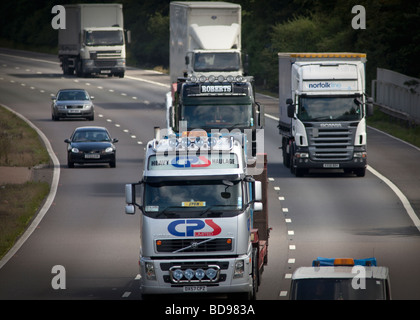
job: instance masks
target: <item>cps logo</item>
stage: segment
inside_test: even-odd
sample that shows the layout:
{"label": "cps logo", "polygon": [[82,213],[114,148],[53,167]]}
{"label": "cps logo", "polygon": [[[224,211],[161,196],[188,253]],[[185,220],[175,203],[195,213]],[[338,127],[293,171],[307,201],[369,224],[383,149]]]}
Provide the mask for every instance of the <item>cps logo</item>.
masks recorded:
{"label": "cps logo", "polygon": [[[215,236],[221,233],[221,227],[215,223],[212,219],[207,219],[203,221],[196,219],[189,219],[185,220],[176,220],[172,222],[168,226],[168,230],[170,234],[181,237],[188,236],[204,237],[205,236]],[[209,227],[210,227],[213,231],[199,231]]]}
{"label": "cps logo", "polygon": [[172,166],[176,167],[177,168],[192,168],[207,167],[211,164],[210,160],[203,156],[192,156],[188,155],[190,156],[179,156],[174,158],[171,162]]}

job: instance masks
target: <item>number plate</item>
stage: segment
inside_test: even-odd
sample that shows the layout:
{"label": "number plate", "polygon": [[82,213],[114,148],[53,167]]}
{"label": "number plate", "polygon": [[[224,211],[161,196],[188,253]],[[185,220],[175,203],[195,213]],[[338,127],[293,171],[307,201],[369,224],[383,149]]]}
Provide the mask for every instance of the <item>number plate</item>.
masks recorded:
{"label": "number plate", "polygon": [[323,167],[326,168],[339,168],[340,166],[341,165],[337,164],[331,163],[333,164],[323,164]]}
{"label": "number plate", "polygon": [[103,74],[110,74],[111,72],[111,70],[101,70],[100,73]]}
{"label": "number plate", "polygon": [[79,113],[82,111],[80,110],[75,109],[71,109],[67,111],[70,113]]}
{"label": "number plate", "polygon": [[183,289],[184,292],[188,292],[192,293],[197,292],[207,292],[207,286],[184,286]]}
{"label": "number plate", "polygon": [[85,159],[98,159],[100,158],[100,154],[85,154]]}

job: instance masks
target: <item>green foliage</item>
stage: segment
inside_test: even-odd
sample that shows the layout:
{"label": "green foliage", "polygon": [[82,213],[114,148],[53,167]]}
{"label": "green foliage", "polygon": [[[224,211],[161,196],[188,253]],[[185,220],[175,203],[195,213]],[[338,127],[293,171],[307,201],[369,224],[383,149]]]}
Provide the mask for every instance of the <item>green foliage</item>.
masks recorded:
{"label": "green foliage", "polygon": [[[420,2],[416,0],[248,0],[230,0],[242,5],[242,41],[243,51],[249,55],[249,74],[254,76],[258,84],[275,91],[277,87],[277,52],[284,51],[343,51],[367,53],[367,84],[376,77],[376,67],[386,68],[415,77],[420,77],[420,65],[417,61],[420,54]],[[169,0],[123,0],[119,1],[93,0],[88,1],[74,0],[44,0],[38,1],[24,0],[0,1],[0,38],[9,43],[26,44],[36,48],[47,47],[56,48],[57,40],[57,32],[51,28],[51,10],[54,5],[61,4],[87,2],[119,2],[123,4],[124,12],[125,28],[132,32],[132,42],[128,47],[130,62],[138,66],[147,67],[162,66],[167,69],[169,62]],[[354,5],[363,5],[366,10],[366,29],[354,30],[350,24],[355,15],[351,11]]]}

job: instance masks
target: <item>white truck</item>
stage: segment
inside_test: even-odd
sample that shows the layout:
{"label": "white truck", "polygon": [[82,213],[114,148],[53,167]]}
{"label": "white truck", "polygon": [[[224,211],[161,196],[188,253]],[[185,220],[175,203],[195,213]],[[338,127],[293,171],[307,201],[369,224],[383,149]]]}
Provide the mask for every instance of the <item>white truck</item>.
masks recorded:
{"label": "white truck", "polygon": [[58,53],[64,75],[72,75],[75,71],[78,76],[85,76],[93,74],[104,74],[109,76],[114,75],[120,77],[124,77],[126,66],[126,52],[123,19],[123,9],[122,4],[83,4],[65,5],[66,23],[66,29],[59,29],[58,36]]}
{"label": "white truck", "polygon": [[222,75],[244,75],[241,52],[241,6],[233,3],[204,1],[190,2],[170,2],[170,9],[170,75],[171,83],[176,83],[179,77],[186,77],[194,75],[198,77],[202,75],[207,76],[211,74]]}
{"label": "white truck", "polygon": [[141,244],[139,264],[140,268],[140,287],[143,298],[151,295],[162,294],[200,293],[231,294],[245,298],[255,298],[263,268],[267,262],[268,230],[260,230],[261,220],[267,224],[267,215],[261,217],[263,204],[261,200],[265,182],[258,181],[248,174],[244,150],[239,141],[234,135],[209,137],[206,132],[193,131],[179,138],[156,138],[147,144],[143,177],[140,183],[126,184],[126,214],[134,214],[136,205],[142,212],[140,221]]}
{"label": "white truck", "polygon": [[366,116],[372,113],[372,105],[365,93],[365,70],[366,54],[362,53],[278,53],[279,61],[279,132],[282,137],[283,162],[297,177],[305,174],[311,169],[342,169],[346,172],[352,172],[359,176],[364,176],[367,164],[367,149]]}
{"label": "white truck", "polygon": [[319,257],[312,262],[312,267],[300,267],[293,272],[289,300],[391,300],[391,289],[389,273],[389,269],[384,266],[377,266],[376,258],[359,259],[347,258],[325,258]]}

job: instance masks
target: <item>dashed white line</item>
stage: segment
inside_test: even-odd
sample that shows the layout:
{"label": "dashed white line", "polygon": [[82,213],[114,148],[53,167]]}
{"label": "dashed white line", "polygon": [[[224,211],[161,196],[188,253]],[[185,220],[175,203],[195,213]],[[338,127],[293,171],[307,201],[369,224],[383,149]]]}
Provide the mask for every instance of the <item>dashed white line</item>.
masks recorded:
{"label": "dashed white line", "polygon": [[293,230],[289,230],[288,233],[288,235],[294,235],[294,231]]}
{"label": "dashed white line", "polygon": [[287,223],[292,223],[292,220],[290,218],[286,218],[285,221]]}
{"label": "dashed white line", "polygon": [[122,298],[126,298],[130,296],[131,292],[125,292],[122,296]]}
{"label": "dashed white line", "polygon": [[294,258],[289,258],[288,261],[289,264],[294,264],[296,259]]}
{"label": "dashed white line", "polygon": [[286,199],[282,196],[277,198],[281,201],[284,201]]}
{"label": "dashed white line", "polygon": [[282,208],[283,213],[284,212],[288,212],[288,208]]}
{"label": "dashed white line", "polygon": [[287,296],[287,291],[280,291],[279,295],[280,297],[284,297]]}

